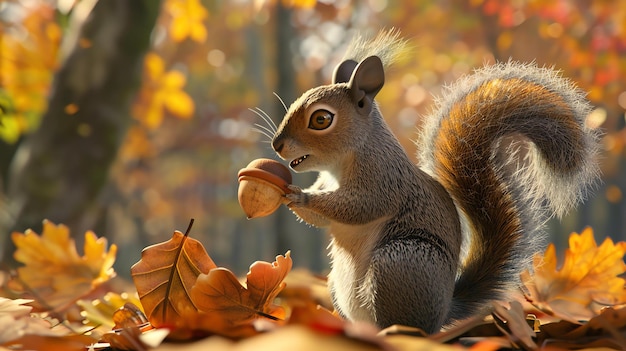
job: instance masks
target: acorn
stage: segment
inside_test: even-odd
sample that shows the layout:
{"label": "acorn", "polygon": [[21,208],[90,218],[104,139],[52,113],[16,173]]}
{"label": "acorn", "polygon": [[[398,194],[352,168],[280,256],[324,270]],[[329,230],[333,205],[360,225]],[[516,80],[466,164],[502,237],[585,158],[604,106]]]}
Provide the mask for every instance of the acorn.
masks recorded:
{"label": "acorn", "polygon": [[284,202],[286,202],[285,194],[289,193],[288,185],[292,183],[292,176],[288,168],[275,160],[261,158],[252,161],[244,168],[238,172],[239,189],[238,190],[238,199],[241,207],[244,211],[249,219],[266,216],[272,213]]}

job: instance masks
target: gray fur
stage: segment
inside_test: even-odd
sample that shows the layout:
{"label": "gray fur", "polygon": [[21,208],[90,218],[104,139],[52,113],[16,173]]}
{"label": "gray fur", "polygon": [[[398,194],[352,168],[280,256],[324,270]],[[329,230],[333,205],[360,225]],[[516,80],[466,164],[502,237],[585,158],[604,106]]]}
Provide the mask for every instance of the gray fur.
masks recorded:
{"label": "gray fur", "polygon": [[347,49],[342,61],[351,60],[358,62],[362,61],[366,58],[372,56],[376,56],[380,58],[386,68],[394,63],[405,53],[408,46],[408,41],[402,38],[399,31],[395,29],[391,29],[386,31],[380,31],[376,37],[371,38],[360,36],[355,37]]}

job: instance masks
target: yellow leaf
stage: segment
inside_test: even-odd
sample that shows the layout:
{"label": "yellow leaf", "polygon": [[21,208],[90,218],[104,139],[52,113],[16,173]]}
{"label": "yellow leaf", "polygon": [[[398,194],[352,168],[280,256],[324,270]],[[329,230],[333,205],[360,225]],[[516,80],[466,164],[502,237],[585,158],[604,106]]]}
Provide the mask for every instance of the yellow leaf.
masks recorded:
{"label": "yellow leaf", "polygon": [[57,225],[45,219],[41,236],[29,229],[24,233],[13,232],[12,238],[17,248],[14,254],[15,259],[25,265],[17,269],[19,279],[24,285],[26,290],[36,293],[37,297],[49,307],[62,309],[93,290],[97,286],[115,276],[112,266],[114,262],[117,249],[116,245],[111,245],[107,253],[107,242],[105,238],[97,238],[93,232],[85,233],[84,256],[78,256],[74,241],[69,237],[69,229],[63,225]]}
{"label": "yellow leaf", "polygon": [[165,97],[165,106],[168,110],[171,113],[175,116],[181,118],[188,118],[192,116],[194,111],[194,104],[192,99],[185,93],[181,91],[176,92],[172,93]]}
{"label": "yellow leaf", "polygon": [[181,88],[185,85],[186,79],[182,73],[178,71],[171,71],[166,73],[163,77],[161,81],[161,85],[164,90],[177,90]]}
{"label": "yellow leaf", "polygon": [[527,290],[527,297],[534,305],[547,312],[568,320],[575,322],[592,318],[601,306],[613,305],[626,303],[626,292],[624,288],[626,281],[618,276],[626,272],[626,266],[623,261],[623,257],[626,252],[626,242],[620,242],[615,245],[609,237],[598,247],[591,228],[587,228],[581,234],[571,233],[569,240],[569,247],[566,251],[561,267],[557,268],[556,248],[550,244],[544,255],[535,255],[533,264],[534,276],[527,271],[522,274],[522,279]]}
{"label": "yellow leaf", "polygon": [[308,9],[313,8],[316,4],[317,0],[283,0],[283,5],[288,7],[299,8]]}
{"label": "yellow leaf", "polygon": [[145,63],[145,67],[144,82],[142,87],[132,109],[133,116],[150,129],[155,129],[161,125],[163,118],[164,109],[166,109],[175,116],[181,118],[188,118],[193,115],[195,107],[192,99],[182,89],[186,83],[186,78],[184,74],[175,70],[165,72],[164,62],[158,55],[151,53],[146,56]]}
{"label": "yellow leaf", "polygon": [[199,42],[204,42],[206,39],[208,34],[206,29],[204,25],[202,24],[194,24],[190,29],[190,36],[194,41]]}
{"label": "yellow leaf", "polygon": [[163,74],[165,70],[164,62],[161,57],[151,51],[150,53],[146,54],[144,61],[144,69],[148,78],[155,81],[159,79]]}
{"label": "yellow leaf", "polygon": [[36,2],[25,6],[15,5],[21,9],[17,10],[24,15],[19,22],[14,23],[18,30],[4,30],[0,35],[0,76],[3,93],[12,103],[11,116],[3,116],[5,126],[0,131],[0,137],[9,142],[15,142],[16,138],[37,128],[42,114],[47,107],[47,98],[52,81],[54,72],[58,66],[58,50],[60,46],[62,31],[55,21],[54,6],[44,2]]}
{"label": "yellow leaf", "polygon": [[165,5],[165,10],[169,13],[172,18],[169,28],[169,34],[175,42],[180,42],[188,38],[198,42],[204,42],[207,37],[207,32],[203,22],[208,16],[208,11],[202,5],[199,0],[168,0]]}
{"label": "yellow leaf", "polygon": [[181,42],[188,36],[190,31],[189,28],[189,24],[185,18],[176,18],[172,20],[172,21],[169,27],[169,32],[171,37],[173,41],[177,42]]}
{"label": "yellow leaf", "polygon": [[97,326],[103,326],[109,329],[115,328],[115,322],[113,318],[114,313],[126,304],[129,303],[141,307],[140,300],[136,294],[123,293],[119,294],[113,292],[109,292],[100,299],[90,301],[86,300],[80,300],[76,302],[82,309],[81,315],[86,319],[85,323]]}
{"label": "yellow leaf", "polygon": [[4,115],[0,117],[0,138],[9,144],[13,144],[17,142],[21,134],[21,130],[16,116],[12,115]]}

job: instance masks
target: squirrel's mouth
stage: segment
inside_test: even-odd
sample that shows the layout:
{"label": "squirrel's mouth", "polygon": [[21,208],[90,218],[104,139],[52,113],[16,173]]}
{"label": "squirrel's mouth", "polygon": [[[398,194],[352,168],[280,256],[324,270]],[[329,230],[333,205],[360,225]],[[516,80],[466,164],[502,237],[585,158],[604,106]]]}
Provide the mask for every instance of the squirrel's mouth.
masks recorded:
{"label": "squirrel's mouth", "polygon": [[300,164],[306,159],[310,156],[308,155],[304,155],[290,162],[290,166],[293,168],[297,167]]}

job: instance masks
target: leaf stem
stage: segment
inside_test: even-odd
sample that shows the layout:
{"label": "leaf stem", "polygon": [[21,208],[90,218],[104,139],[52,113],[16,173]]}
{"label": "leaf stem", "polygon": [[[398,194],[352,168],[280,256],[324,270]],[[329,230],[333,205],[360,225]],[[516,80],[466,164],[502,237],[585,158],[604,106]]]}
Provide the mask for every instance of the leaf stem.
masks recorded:
{"label": "leaf stem", "polygon": [[[189,235],[194,222],[194,218],[191,218],[190,222],[181,241],[180,246],[177,251],[176,254],[169,277],[168,284],[167,284],[164,298],[165,302],[169,301],[170,291],[171,293],[172,282],[182,251],[183,251],[185,242]],[[163,307],[162,320],[165,324],[167,320],[167,302]]]}
{"label": "leaf stem", "polygon": [[282,321],[283,319],[277,317],[270,314],[264,313],[266,312],[259,311],[255,311],[256,314],[263,317],[273,320],[278,321]]}

